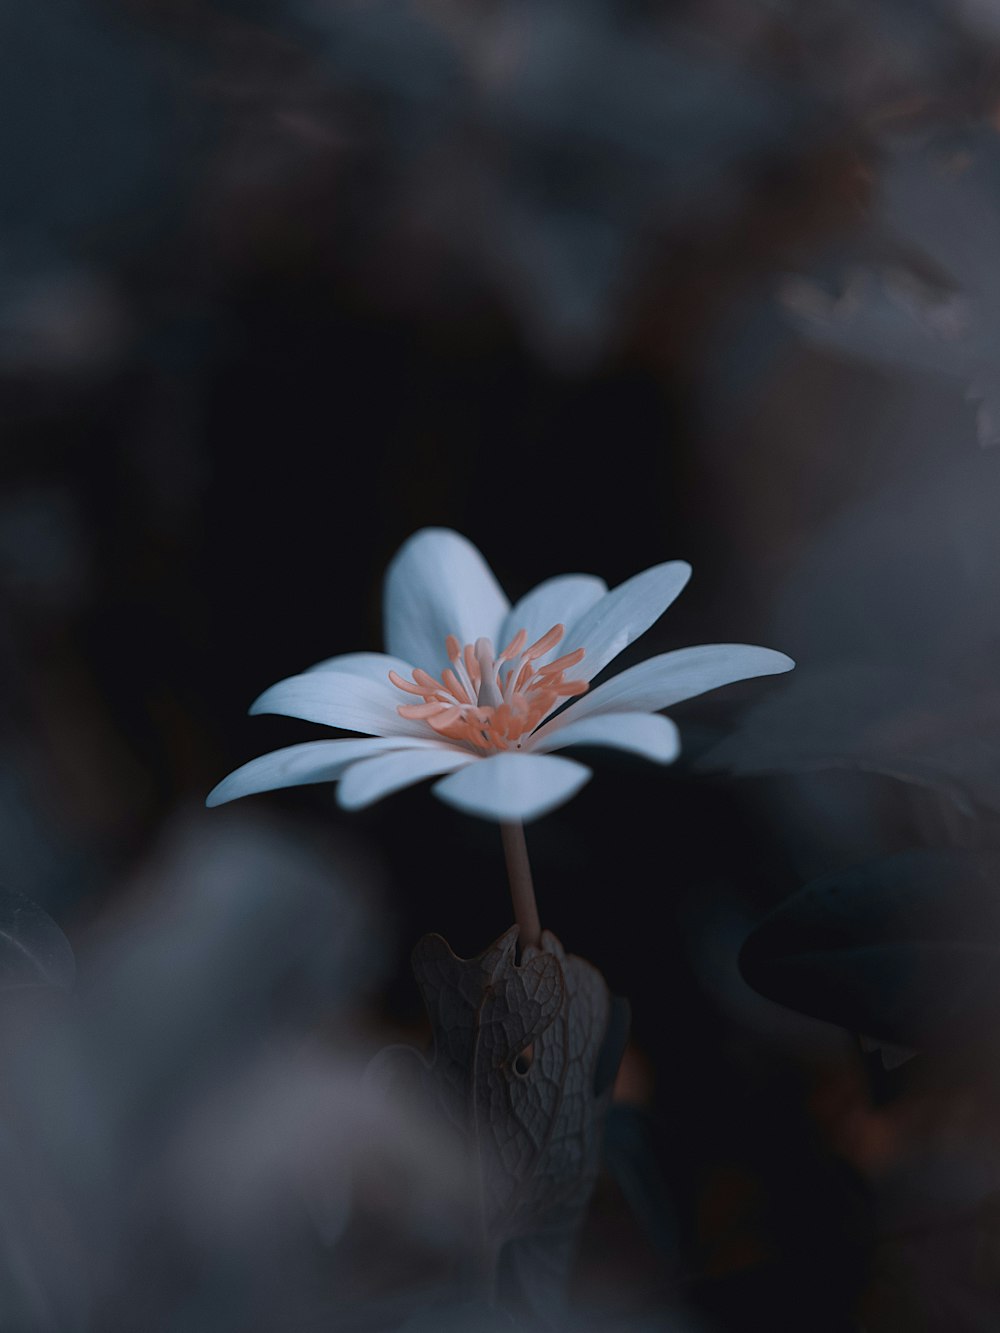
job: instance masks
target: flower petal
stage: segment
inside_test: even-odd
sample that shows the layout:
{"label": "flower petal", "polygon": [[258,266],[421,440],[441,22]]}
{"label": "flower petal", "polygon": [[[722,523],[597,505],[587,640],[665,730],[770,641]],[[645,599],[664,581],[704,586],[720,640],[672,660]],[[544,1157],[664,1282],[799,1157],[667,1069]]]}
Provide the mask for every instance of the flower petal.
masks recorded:
{"label": "flower petal", "polygon": [[422,750],[395,751],[351,765],[344,773],[337,791],[337,802],[345,809],[359,809],[372,804],[383,797],[427,778],[480,762],[474,754],[449,747],[443,747],[432,754]]}
{"label": "flower petal", "polygon": [[[584,574],[570,574],[551,578],[538,585],[518,601],[507,614],[496,645],[498,651],[502,650],[522,627],[526,630],[528,644],[533,643],[553,626],[560,623],[569,628],[608,591],[606,583],[596,576]],[[566,651],[560,646],[538,660],[537,665],[542,665],[547,659]]]}
{"label": "flower petal", "polygon": [[433,792],[447,803],[464,812],[500,822],[534,820],[567,801],[591,778],[591,770],[576,761],[551,755],[515,753],[507,752],[479,761],[435,784]]}
{"label": "flower petal", "polygon": [[419,531],[406,541],[391,563],[386,576],[384,606],[385,643],[388,650],[437,676],[448,664],[444,639],[453,633],[463,645],[483,636],[498,640],[509,602],[479,551],[465,538],[449,529],[430,528]]}
{"label": "flower petal", "polygon": [[658,655],[622,672],[583,697],[534,733],[533,746],[554,732],[595,714],[631,712],[653,712],[708,691],[740,680],[786,672],[794,666],[793,660],[781,652],[757,646],[738,644],[714,644],[695,646]]}
{"label": "flower petal", "polygon": [[586,653],[579,666],[573,669],[574,678],[590,680],[609,662],[653,624],[683,589],[691,575],[691,566],[685,561],[671,561],[648,569],[634,576],[600,598],[569,627],[559,653],[568,653],[582,646]]}
{"label": "flower petal", "polygon": [[348,672],[332,671],[311,671],[289,678],[270,687],[251,705],[250,714],[272,713],[295,717],[329,726],[380,736],[427,738],[427,728],[419,722],[400,717],[395,709],[406,697],[386,679],[384,684]]}
{"label": "flower petal", "polygon": [[360,676],[378,682],[388,682],[388,673],[392,669],[405,678],[409,678],[414,666],[400,658],[385,653],[369,652],[353,652],[328,658],[308,668],[306,672],[337,671]]}
{"label": "flower petal", "polygon": [[659,763],[671,763],[681,750],[678,731],[674,723],[658,713],[622,712],[595,716],[572,721],[561,727],[553,729],[536,744],[531,744],[531,753],[543,753],[575,745],[606,746],[632,752]]}
{"label": "flower petal", "polygon": [[341,739],[307,742],[280,749],[251,760],[224,778],[208,795],[205,805],[214,807],[247,795],[289,787],[337,780],[348,765],[393,749],[441,750],[449,747],[435,739],[418,739],[368,737],[361,739]]}

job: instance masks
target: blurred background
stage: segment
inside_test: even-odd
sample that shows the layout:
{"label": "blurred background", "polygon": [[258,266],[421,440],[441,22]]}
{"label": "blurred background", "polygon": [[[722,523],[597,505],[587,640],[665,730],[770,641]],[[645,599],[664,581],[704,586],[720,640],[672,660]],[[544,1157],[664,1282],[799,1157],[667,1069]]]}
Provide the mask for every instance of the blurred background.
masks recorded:
{"label": "blurred background", "polygon": [[608,1130],[607,1166],[585,1225],[568,1329],[984,1330],[1000,1318],[1000,1088],[996,1087],[1000,913],[994,905],[1000,778],[1000,6],[986,0],[41,0],[0,10],[0,681],[0,883],[6,892],[0,967],[0,1327],[5,1331],[268,1330],[487,1327],[451,1309],[447,1275],[461,1243],[463,1181],[430,1125],[371,1106],[362,1070],[383,1043],[428,1036],[408,953],[428,929],[473,956],[511,924],[498,834],[414,789],[350,817],[318,786],[204,810],[205,793],[237,764],[321,729],[245,711],[264,687],[334,653],[381,648],[381,575],[402,540],[428,523],[456,527],[480,547],[512,599],[557,572],[597,572],[612,585],[664,558],[692,561],[692,586],[618,665],[692,642],[760,642],[797,658],[793,676],[734,687],[676,709],[686,751],[668,771],[603,752],[581,796],[527,831],[543,922],[632,1002],[633,1032]]}

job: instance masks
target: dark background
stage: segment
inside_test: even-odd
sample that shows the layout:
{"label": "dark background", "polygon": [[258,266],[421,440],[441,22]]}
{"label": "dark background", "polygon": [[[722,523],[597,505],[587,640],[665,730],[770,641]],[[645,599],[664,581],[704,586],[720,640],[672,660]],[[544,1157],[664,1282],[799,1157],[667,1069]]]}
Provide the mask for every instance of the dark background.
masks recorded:
{"label": "dark background", "polygon": [[[908,849],[977,854],[994,846],[999,784],[997,457],[991,412],[1000,316],[1000,21],[989,3],[466,3],[46,3],[0,15],[0,469],[0,677],[6,702],[0,770],[0,880],[46,908],[72,941],[85,988],[99,972],[101,932],[149,898],[148,869],[180,835],[196,851],[262,823],[292,845],[326,838],[371,897],[380,962],[345,1017],[310,992],[295,1021],[366,1048],[422,1028],[407,952],[431,928],[472,955],[509,925],[497,831],[412,789],[354,817],[338,811],[331,788],[305,788],[206,813],[205,793],[242,761],[321,730],[245,711],[262,688],[329,655],[381,646],[380,589],[385,565],[408,534],[431,523],[457,528],[481,548],[512,600],[551,574],[588,570],[613,584],[665,558],[692,562],[692,586],[619,665],[692,642],[757,641],[795,656],[795,677],[749,683],[677,708],[686,753],[669,771],[603,753],[581,796],[528,831],[543,921],[632,1000],[634,1040],[621,1095],[643,1111],[644,1175],[660,1183],[637,1212],[610,1179],[599,1192],[579,1299],[712,1329],[990,1328],[999,1281],[982,1203],[998,1185],[991,1055],[976,1046],[998,1010],[988,1003],[939,1049],[890,1072],[856,1046],[857,1029],[917,1048],[921,1032],[884,1019],[901,987],[920,1001],[934,958],[854,984],[850,949],[866,945],[864,918],[817,1000],[776,983],[781,1010],[739,978],[738,948],[763,914],[817,876]],[[171,1327],[163,1306],[137,1324],[133,1293],[105,1280],[103,1328]],[[930,942],[953,953],[978,934],[958,912]],[[223,1296],[187,1326],[242,1326]]]}

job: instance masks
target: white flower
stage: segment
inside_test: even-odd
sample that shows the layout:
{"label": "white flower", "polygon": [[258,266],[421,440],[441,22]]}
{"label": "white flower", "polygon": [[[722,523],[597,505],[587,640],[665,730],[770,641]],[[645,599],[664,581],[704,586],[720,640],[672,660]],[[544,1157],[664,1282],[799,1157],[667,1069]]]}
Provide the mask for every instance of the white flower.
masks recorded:
{"label": "white flower", "polygon": [[354,653],[333,658],[267,689],[249,711],[282,714],[362,734],[363,738],[321,740],[295,745],[254,759],[224,779],[206,798],[210,806],[266,790],[339,779],[339,805],[354,810],[426,778],[439,777],[434,794],[462,811],[502,822],[533,820],[570,799],[592,775],[583,763],[551,753],[575,745],[614,747],[666,764],[680,752],[676,726],[657,711],[727,683],[790,670],[794,662],[779,651],[739,644],[704,645],[665,653],[633,666],[590,691],[589,682],[626,647],[650,627],[683,589],[692,571],[685,561],[673,561],[652,567],[610,591],[596,576],[577,574],[554,577],[537,586],[512,607],[477,548],[456,532],[430,527],[411,536],[394,558],[386,575],[384,615],[387,653]]}

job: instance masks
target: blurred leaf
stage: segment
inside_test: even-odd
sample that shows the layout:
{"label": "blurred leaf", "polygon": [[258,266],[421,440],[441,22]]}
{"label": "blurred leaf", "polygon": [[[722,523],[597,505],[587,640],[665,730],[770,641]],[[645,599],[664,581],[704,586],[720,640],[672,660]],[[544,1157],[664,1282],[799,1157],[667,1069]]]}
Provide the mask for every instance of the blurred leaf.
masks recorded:
{"label": "blurred leaf", "polygon": [[70,989],[75,981],[75,962],[72,949],[64,934],[48,914],[36,904],[20,894],[3,891],[0,895],[0,991],[46,986]]}
{"label": "blurred leaf", "polygon": [[978,402],[977,431],[982,445],[1000,443],[1000,378],[996,369],[1000,335],[1000,235],[995,224],[1000,203],[1000,138],[991,124],[960,135],[916,136],[884,143],[884,161],[872,212],[849,257],[833,261],[836,278],[790,278],[782,284],[779,300],[798,329],[809,337],[873,362],[951,376],[965,382],[967,396]]}
{"label": "blurred leaf", "polygon": [[919,678],[910,670],[885,664],[854,662],[828,666],[800,666],[783,689],[747,710],[738,729],[709,752],[701,766],[741,775],[843,769],[877,772],[945,793],[966,812],[976,804],[1000,810],[1000,689],[991,681],[962,693],[945,678]]}
{"label": "blurred leaf", "polygon": [[991,1040],[1000,1008],[1000,856],[938,851],[912,851],[819,878],[782,903],[749,934],[739,959],[746,982],[766,997],[805,1013],[893,1043],[920,1048],[964,1044],[981,1035]]}
{"label": "blurred leaf", "polygon": [[[381,0],[366,6],[303,6],[317,48],[337,86],[364,91],[363,108],[378,100],[383,135],[375,139],[367,109],[364,140],[382,160],[401,216],[419,223],[409,234],[471,267],[520,323],[535,351],[558,366],[584,367],[606,352],[621,335],[651,232],[731,216],[744,203],[760,155],[789,156],[821,122],[807,95],[789,80],[768,79],[732,45],[701,40],[687,26],[602,3],[569,4],[564,0],[538,0],[532,5],[496,5],[471,18],[463,6],[428,8],[401,0]],[[390,249],[386,271],[395,271]]]}
{"label": "blurred leaf", "polygon": [[[942,792],[967,811],[976,805],[1000,811],[1000,691],[996,671],[996,646],[1000,638],[1000,456],[997,451],[943,452],[936,437],[925,440],[909,435],[895,476],[848,506],[808,541],[777,598],[766,640],[790,653],[799,665],[780,687],[747,709],[738,728],[704,757],[700,766],[745,774],[846,768],[878,772]],[[871,437],[873,455],[883,448],[882,438]]]}

